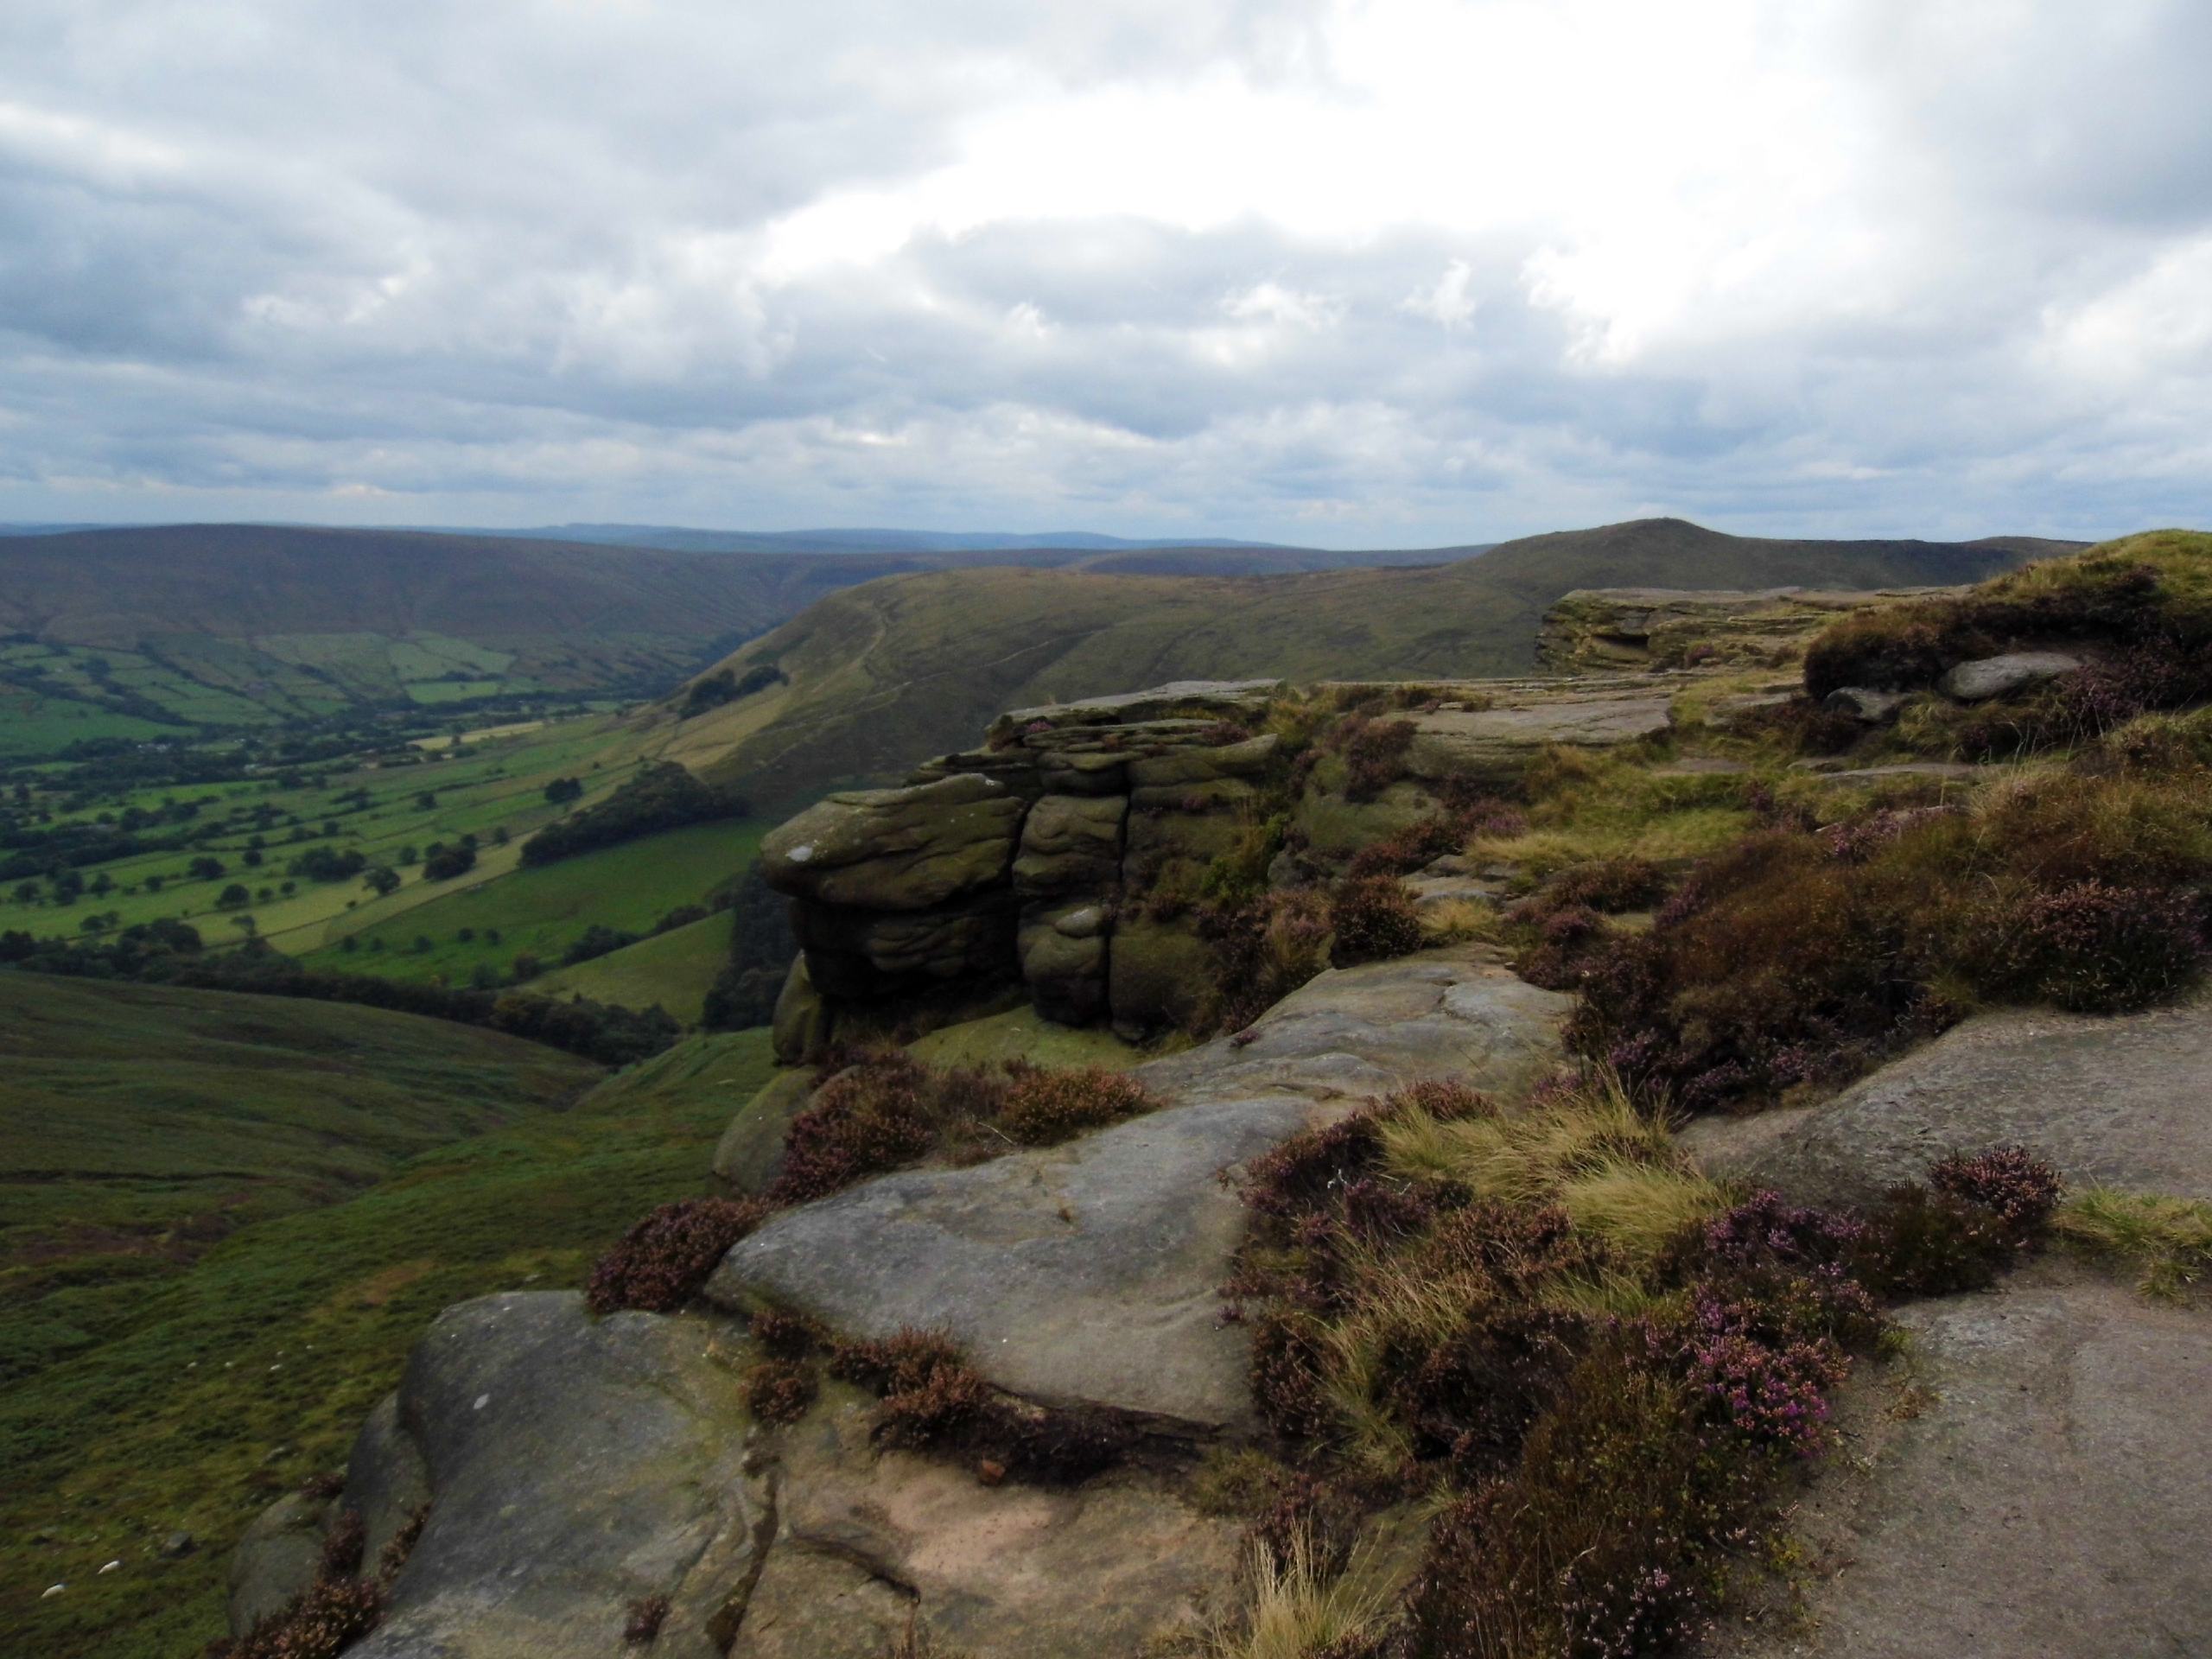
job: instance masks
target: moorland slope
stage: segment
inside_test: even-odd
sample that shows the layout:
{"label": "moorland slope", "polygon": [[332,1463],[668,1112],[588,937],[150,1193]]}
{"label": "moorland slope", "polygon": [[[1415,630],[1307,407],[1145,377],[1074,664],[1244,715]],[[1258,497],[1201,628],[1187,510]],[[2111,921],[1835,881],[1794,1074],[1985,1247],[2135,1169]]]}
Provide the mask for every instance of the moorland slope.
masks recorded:
{"label": "moorland slope", "polygon": [[[834,594],[719,664],[741,684],[748,672],[776,669],[785,680],[682,721],[670,753],[715,779],[741,779],[762,803],[787,804],[828,788],[893,773],[919,755],[954,746],[1002,710],[1185,678],[1499,676],[1529,669],[1543,611],[1568,590],[1594,587],[1753,589],[1795,584],[1866,588],[1972,582],[2067,546],[2024,537],[1967,542],[1771,540],[1730,536],[1677,519],[1654,519],[1525,538],[1432,566],[1348,569],[1245,579],[1104,575],[1065,570],[974,568],[874,582]],[[684,701],[677,697],[660,717],[676,721]]]}

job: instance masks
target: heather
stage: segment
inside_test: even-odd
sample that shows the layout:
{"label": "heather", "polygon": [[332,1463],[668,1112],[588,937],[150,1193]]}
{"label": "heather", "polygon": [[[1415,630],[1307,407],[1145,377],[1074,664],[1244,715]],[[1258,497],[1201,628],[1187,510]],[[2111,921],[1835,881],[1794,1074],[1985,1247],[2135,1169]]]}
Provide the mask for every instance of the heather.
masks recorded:
{"label": "heather", "polygon": [[1821,830],[1788,823],[1753,834],[1689,876],[1648,933],[1619,938],[1586,973],[1569,1040],[1639,1085],[1664,1089],[1691,1111],[1769,1098],[1802,1085],[1837,1083],[1982,1005],[2045,1003],[2076,1012],[2121,1012],[2172,999],[2200,977],[2208,951],[2206,889],[2212,881],[2212,804],[2191,781],[2135,772],[2055,769],[1996,781],[1954,806],[1877,811]]}
{"label": "heather", "polygon": [[1251,1166],[1243,1187],[1254,1226],[1230,1291],[1232,1313],[1251,1327],[1253,1392],[1287,1460],[1274,1468],[1212,1472],[1205,1490],[1252,1519],[1258,1554],[1253,1622],[1283,1615],[1292,1590],[1314,1609],[1365,1584],[1345,1548],[1363,1514],[1416,1494],[1434,1514],[1422,1564],[1394,1607],[1363,1606],[1346,1654],[1404,1656],[1642,1654],[1670,1649],[1710,1619],[1753,1545],[1773,1532],[1789,1472],[1831,1452],[1835,1391],[1885,1344],[1886,1298],[1926,1283],[1948,1250],[1948,1289],[1983,1284],[2039,1239],[2058,1190],[2050,1166],[2017,1147],[1951,1158],[1862,1214],[1792,1205],[1772,1192],[1729,1194],[1686,1164],[1660,1122],[1610,1080],[1599,1077],[1510,1112],[1449,1082],[1406,1090],[1291,1141]]}

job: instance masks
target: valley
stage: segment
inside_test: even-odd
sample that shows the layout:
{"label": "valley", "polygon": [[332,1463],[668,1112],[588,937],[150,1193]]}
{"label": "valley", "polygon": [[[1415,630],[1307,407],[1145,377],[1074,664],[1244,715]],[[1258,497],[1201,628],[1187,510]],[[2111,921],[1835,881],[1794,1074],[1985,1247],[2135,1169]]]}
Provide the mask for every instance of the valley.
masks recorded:
{"label": "valley", "polygon": [[[1230,578],[1003,568],[899,575],[829,596],[728,658],[723,692],[672,671],[647,696],[353,707],[0,758],[0,1289],[9,1310],[0,1452],[32,1477],[3,1502],[0,1584],[41,1653],[152,1658],[205,1640],[223,1622],[232,1548],[269,1501],[331,1471],[436,1311],[496,1291],[553,1309],[639,1216],[777,1168],[823,1056],[896,1052],[983,1100],[1023,1079],[1116,1075],[1269,1144],[1297,1115],[1245,1103],[1246,1073],[1313,1103],[1441,1064],[1509,1095],[1526,1089],[1601,952],[1637,949],[1667,891],[1764,836],[1954,813],[2049,761],[1980,751],[1971,711],[1924,690],[1847,722],[1797,696],[1808,644],[1914,618],[2050,543],[1748,543],[1662,520],[1500,550],[1458,563]],[[1103,1350],[1075,1361],[1035,1331],[1106,1328],[1158,1289],[1149,1269],[1101,1296],[959,1327],[1014,1392],[1067,1390],[1168,1417],[1200,1408]],[[853,1268],[807,1202],[779,1198],[807,1271],[760,1281],[857,1327],[967,1317],[991,1297],[924,1305]],[[1844,1084],[1904,1039],[1879,1022],[1811,1063],[1826,1014],[1758,1058],[1698,1052],[1652,1087],[1697,1090]],[[1205,1165],[1115,1166],[1114,1191],[1213,1230],[1236,1211]],[[1010,1155],[1005,1128],[951,1122],[980,1181],[1109,1157],[1110,1134]],[[1109,1221],[1073,1202],[1028,1218],[1012,1188],[987,1207],[1005,1224],[1091,1238],[1052,1274],[1121,1272]],[[1213,1313],[1222,1261],[1181,1288],[1209,1311],[1177,1338],[1208,1379],[1203,1414],[1247,1410]],[[1695,591],[1708,570],[1760,587],[1833,587],[1839,570],[1888,592],[1803,595]],[[1250,680],[1082,701],[1225,664]],[[925,1150],[906,1191],[966,1190]],[[1202,1524],[1204,1577],[1224,1567],[1228,1522]],[[814,976],[791,990],[790,895]],[[895,1086],[862,1121],[901,1142]],[[918,779],[889,796],[821,800],[826,789]],[[1007,788],[1033,812],[958,816]],[[835,1154],[880,1171],[887,1153],[866,1137]],[[1146,1475],[1147,1516],[1187,1502]],[[1563,599],[1562,581],[1627,581]],[[930,1595],[997,1594],[948,1580]],[[2191,543],[2158,568],[2194,571]],[[560,855],[524,855],[550,830]]]}

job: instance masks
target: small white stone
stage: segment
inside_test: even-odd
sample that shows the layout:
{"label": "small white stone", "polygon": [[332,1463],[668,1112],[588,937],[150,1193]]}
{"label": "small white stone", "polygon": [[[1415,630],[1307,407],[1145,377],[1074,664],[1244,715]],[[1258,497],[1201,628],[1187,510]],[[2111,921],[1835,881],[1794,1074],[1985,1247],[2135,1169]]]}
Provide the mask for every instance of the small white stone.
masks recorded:
{"label": "small white stone", "polygon": [[118,1559],[109,1561],[99,1569],[99,1575],[104,1575],[120,1568],[122,1562]]}
{"label": "small white stone", "polygon": [[479,1411],[484,1409],[490,1401],[491,1395],[487,1393],[480,1395],[475,1399],[473,1409]]}
{"label": "small white stone", "polygon": [[67,1587],[65,1583],[55,1583],[42,1592],[41,1599],[50,1599],[62,1592]]}
{"label": "small white stone", "polygon": [[791,863],[803,864],[809,861],[813,855],[814,849],[810,845],[803,844],[791,849],[785,856]]}

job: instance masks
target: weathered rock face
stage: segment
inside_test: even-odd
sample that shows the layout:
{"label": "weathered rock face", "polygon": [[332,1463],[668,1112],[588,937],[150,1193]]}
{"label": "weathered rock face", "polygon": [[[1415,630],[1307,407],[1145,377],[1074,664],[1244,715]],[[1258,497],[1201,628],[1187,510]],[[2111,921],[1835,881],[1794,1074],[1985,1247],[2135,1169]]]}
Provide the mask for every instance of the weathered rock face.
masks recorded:
{"label": "weathered rock face", "polygon": [[992,1659],[1081,1654],[1138,1656],[1170,1634],[1188,1630],[1234,1580],[1239,1539],[1233,1523],[1199,1516],[1144,1474],[1118,1473],[1069,1491],[981,1486],[969,1470],[869,1446],[866,1403],[836,1389],[784,1440],[775,1474],[777,1522],[774,1541],[740,1623],[731,1659],[874,1659],[898,1652],[951,1652]]}
{"label": "weathered rock face", "polygon": [[1855,1415],[1852,1459],[1834,1462],[1794,1511],[1792,1530],[1810,1554],[1803,1617],[1785,1622],[1785,1634],[1724,1630],[1706,1649],[1717,1659],[1916,1659],[1933,1654],[2079,1659],[2202,1653],[2212,1619],[2212,1395],[2202,1384],[2212,1355],[2212,1329],[2201,1313],[2152,1306],[2120,1286],[2051,1263],[2017,1277],[2000,1293],[1944,1299],[1901,1309],[1921,1394],[1908,1414],[1884,1410],[1872,1400]]}
{"label": "weathered rock face", "polygon": [[2201,1003],[2125,1016],[2094,1017],[2025,1009],[1982,1015],[1874,1073],[1827,1103],[1737,1120],[1702,1120],[1684,1131],[1683,1142],[1711,1166],[1806,1196],[1866,1200],[1891,1185],[1923,1179],[1929,1165],[1948,1152],[2024,1143],[2052,1160],[2072,1185],[2095,1184],[2212,1200],[2212,1007]]}
{"label": "weathered rock face", "polygon": [[[764,843],[762,874],[791,899],[804,959],[777,1010],[777,1053],[788,1062],[824,1052],[842,1007],[940,1019],[950,1004],[918,1001],[928,989],[1018,982],[1039,1013],[1066,1024],[1106,1021],[1134,1038],[1187,1025],[1204,1010],[1213,971],[1211,950],[1196,934],[1189,905],[1225,858],[1248,855],[1278,812],[1301,851],[1268,872],[1286,886],[1325,878],[1332,861],[1439,811],[1441,796],[1463,786],[1507,789],[1551,747],[1613,747],[1665,731],[1683,677],[1643,675],[1575,680],[1505,680],[1422,686],[1427,711],[1402,716],[1415,728],[1397,781],[1357,804],[1313,784],[1294,792],[1277,734],[1259,729],[1282,694],[1279,682],[1183,683],[1118,696],[1010,712],[993,725],[986,747],[931,760],[903,788],[833,795],[775,831]],[[1139,902],[1164,892],[1179,903]]]}
{"label": "weathered rock face", "polygon": [[250,1524],[235,1547],[229,1567],[226,1612],[232,1636],[244,1636],[258,1620],[279,1613],[314,1582],[319,1572],[326,1531],[333,1507],[329,1502],[295,1492],[276,1501]]}
{"label": "weathered rock face", "polygon": [[[1233,842],[1277,741],[1251,730],[1280,689],[1277,682],[1182,683],[1120,696],[1013,712],[995,723],[987,748],[932,760],[904,788],[834,795],[781,827],[763,842],[763,876],[793,900],[804,967],[778,1009],[778,1055],[790,1060],[823,1052],[842,1003],[881,1004],[932,984],[980,986],[1018,977],[1040,1013],[1071,1024],[1109,1018],[1129,1028],[1154,1028],[1184,1012],[1147,973],[1116,973],[1116,933],[1123,888],[1191,874]],[[1175,957],[1177,969],[1191,965],[1188,948]]]}
{"label": "weathered rock face", "polygon": [[921,912],[1001,881],[1012,855],[1024,804],[1003,785],[988,778],[969,774],[901,788],[833,794],[767,835],[760,852],[764,876],[778,891],[826,906],[877,912]]}
{"label": "weathered rock face", "polygon": [[572,1293],[497,1294],[447,1310],[410,1356],[391,1423],[365,1431],[341,1502],[379,1516],[391,1508],[383,1495],[404,1484],[406,1459],[418,1458],[432,1504],[428,1523],[392,1588],[390,1614],[378,1630],[350,1651],[365,1659],[553,1659],[618,1652],[630,1601],[664,1594],[671,1603],[654,1654],[704,1659],[721,1651],[755,1572],[768,1497],[744,1470],[745,1421],[734,1373],[707,1355],[713,1329],[702,1321],[626,1313],[593,1321]]}
{"label": "weathered rock face", "polygon": [[1271,1010],[1247,1040],[1224,1039],[1139,1068],[1133,1075],[1172,1100],[1168,1108],[1062,1147],[1011,1155],[972,1168],[918,1170],[889,1175],[779,1217],[734,1249],[709,1287],[709,1298],[734,1309],[764,1298],[801,1307],[850,1332],[884,1336],[906,1327],[948,1329],[988,1377],[1012,1392],[1050,1402],[1091,1402],[1149,1414],[1201,1433],[1250,1424],[1244,1333],[1218,1322],[1219,1289],[1244,1228],[1241,1203],[1216,1177],[1309,1125],[1417,1078],[1452,1075],[1510,1095],[1560,1063],[1558,1029],[1570,999],[1527,985],[1479,950],[1462,949],[1325,974]]}
{"label": "weathered rock face", "polygon": [[1963,589],[1935,588],[1845,592],[1788,588],[1743,591],[1693,591],[1627,588],[1577,590],[1561,597],[1546,612],[1538,637],[1538,664],[1551,671],[1583,673],[1632,668],[1681,667],[1708,661],[1732,664],[1780,664],[1796,657],[1812,636],[1849,611],[1957,593]]}
{"label": "weathered rock face", "polygon": [[[447,1311],[416,1349],[402,1385],[362,1429],[338,1505],[288,1497],[260,1519],[257,1554],[236,1628],[279,1607],[314,1576],[327,1513],[341,1505],[364,1516],[372,1560],[392,1529],[427,1497],[430,1518],[392,1587],[385,1622],[352,1651],[377,1659],[543,1659],[638,1650],[664,1659],[882,1659],[887,1653],[954,1651],[983,1659],[1083,1652],[1134,1656],[1196,1623],[1232,1583],[1241,1537],[1235,1523],[1196,1514],[1163,1478],[1129,1469],[1065,1491],[980,1484],[969,1467],[877,1448],[870,1436],[874,1402],[835,1382],[811,1414],[789,1431],[766,1432],[742,1410],[739,1379],[759,1352],[732,1320],[626,1313],[594,1322],[570,1294],[495,1295]],[[658,1595],[669,1609],[651,1643],[626,1649],[622,1635],[632,1603]]]}

